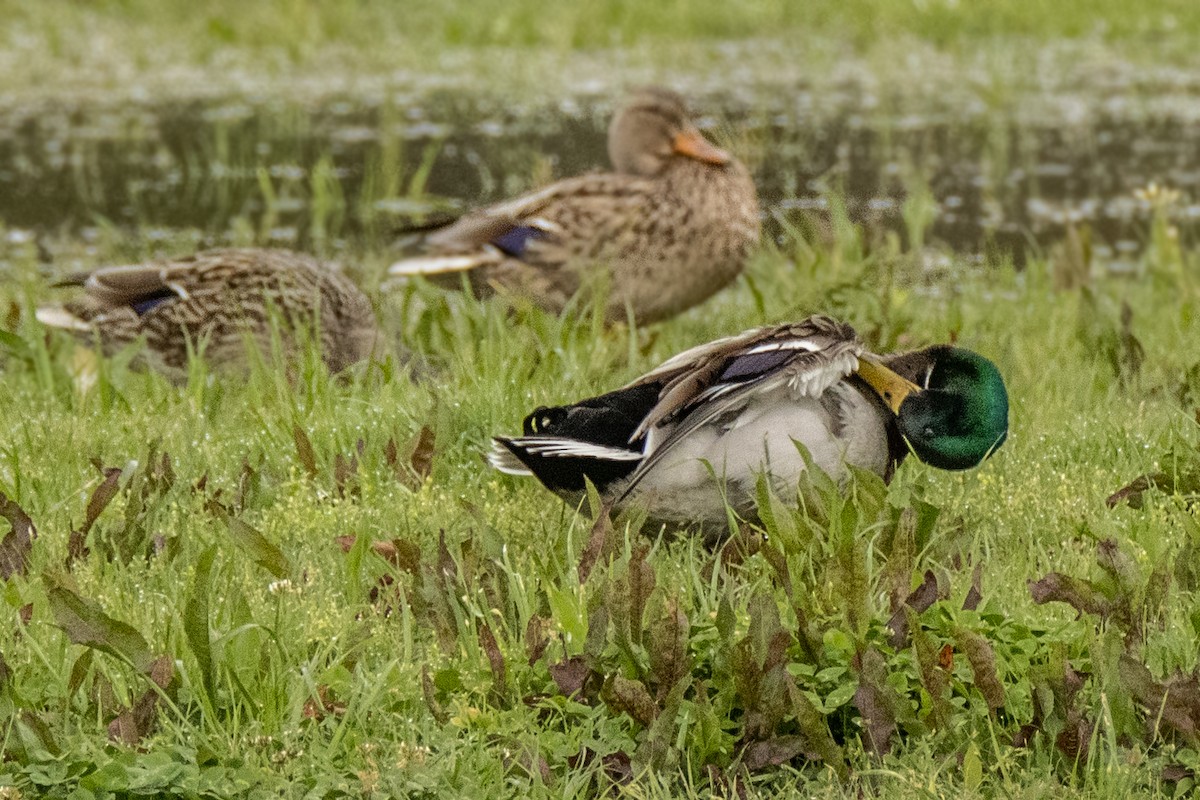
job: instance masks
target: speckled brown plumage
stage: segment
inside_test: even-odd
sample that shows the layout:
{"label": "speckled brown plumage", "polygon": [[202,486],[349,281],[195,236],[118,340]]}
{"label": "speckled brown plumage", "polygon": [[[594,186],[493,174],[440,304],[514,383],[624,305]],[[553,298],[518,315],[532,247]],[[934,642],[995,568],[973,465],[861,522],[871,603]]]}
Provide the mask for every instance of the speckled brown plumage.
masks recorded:
{"label": "speckled brown plumage", "polygon": [[68,278],[63,284],[83,286],[86,294],[59,307],[39,309],[38,318],[48,325],[67,329],[88,342],[98,340],[104,350],[111,353],[144,337],[147,363],[176,378],[185,373],[189,346],[218,367],[244,363],[248,341],[265,353],[271,352],[273,316],[277,318],[285,347],[291,347],[296,328],[316,325],[323,361],[334,372],[369,356],[377,342],[376,320],[370,302],[348,278],[308,256],[285,250],[251,249],[217,249],[174,260],[102,268]]}
{"label": "speckled brown plumage", "polygon": [[607,283],[609,292],[605,315],[609,321],[624,320],[630,307],[639,323],[663,320],[703,301],[736,278],[759,239],[759,209],[754,185],[744,165],[705,141],[688,118],[681,97],[662,88],[638,91],[614,120],[610,133],[610,154],[617,172],[589,174],[565,180],[510,201],[477,211],[425,239],[428,256],[400,261],[390,271],[395,275],[449,275],[451,285],[459,283],[457,273],[466,271],[477,294],[497,292],[526,298],[557,314],[582,287]]}

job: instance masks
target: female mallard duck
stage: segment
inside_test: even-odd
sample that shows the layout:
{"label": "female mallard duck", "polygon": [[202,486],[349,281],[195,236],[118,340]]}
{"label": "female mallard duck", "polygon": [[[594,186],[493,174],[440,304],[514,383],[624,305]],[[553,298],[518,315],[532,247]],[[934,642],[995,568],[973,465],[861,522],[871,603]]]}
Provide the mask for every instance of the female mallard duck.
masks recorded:
{"label": "female mallard duck", "polygon": [[556,314],[584,286],[607,285],[609,291],[605,315],[609,322],[626,319],[629,310],[641,324],[665,319],[701,302],[736,278],[759,239],[759,212],[755,187],[744,165],[706,140],[689,119],[681,96],[662,88],[639,90],[615,117],[609,131],[609,154],[616,172],[588,174],[560,181],[516,199],[473,212],[425,239],[427,256],[401,260],[389,269],[393,276],[453,274],[450,284],[459,284],[457,273],[466,273],[476,294],[500,293],[521,296]]}
{"label": "female mallard duck", "polygon": [[97,339],[105,352],[114,352],[144,337],[149,364],[177,379],[185,374],[189,351],[195,351],[216,366],[243,362],[248,340],[265,353],[271,352],[274,318],[288,328],[315,326],[324,363],[335,372],[370,355],[377,340],[376,320],[369,300],[349,279],[311,257],[286,250],[252,249],[216,249],[173,260],[131,265],[111,266],[71,276],[57,285],[82,285],[86,294],[64,306],[37,309],[37,319],[47,325],[65,329],[90,342]]}
{"label": "female mallard duck", "polygon": [[965,469],[977,465],[1004,443],[1008,424],[1008,399],[1003,379],[991,361],[969,350],[944,345],[883,357],[868,354],[850,326],[821,315],[800,322],[755,329],[687,350],[619,390],[571,405],[537,409],[524,420],[524,437],[497,437],[489,461],[504,473],[536,476],[547,488],[575,500],[589,478],[604,497],[619,506],[629,501],[646,509],[652,519],[669,524],[725,525],[727,503],[740,514],[752,517],[758,476],[767,472],[777,490],[794,492],[799,474],[807,467],[801,444],[814,464],[835,478],[844,479],[850,464],[889,479],[910,448],[921,461],[942,469]]}

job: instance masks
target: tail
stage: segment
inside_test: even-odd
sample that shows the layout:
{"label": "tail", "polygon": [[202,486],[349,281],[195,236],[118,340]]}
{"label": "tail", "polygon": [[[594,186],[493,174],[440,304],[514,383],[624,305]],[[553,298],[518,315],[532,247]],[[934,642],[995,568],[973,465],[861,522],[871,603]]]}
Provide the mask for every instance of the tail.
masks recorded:
{"label": "tail", "polygon": [[488,461],[495,468],[507,474],[535,477],[551,490],[571,492],[583,490],[588,479],[602,491],[606,485],[630,474],[643,459],[642,452],[563,437],[545,436],[526,436],[516,438],[496,437]]}
{"label": "tail", "polygon": [[425,255],[402,259],[392,264],[388,270],[388,274],[393,277],[430,276],[467,272],[482,266],[499,262],[502,254],[489,246],[475,253],[444,255]]}
{"label": "tail", "polygon": [[503,473],[516,476],[531,477],[533,473],[516,454],[515,450],[511,448],[509,439],[495,438],[493,442],[492,450],[486,456],[489,466]]}
{"label": "tail", "polygon": [[92,327],[88,322],[73,314],[64,308],[56,306],[40,307],[35,311],[35,318],[43,325],[79,333],[88,333],[92,332]]}

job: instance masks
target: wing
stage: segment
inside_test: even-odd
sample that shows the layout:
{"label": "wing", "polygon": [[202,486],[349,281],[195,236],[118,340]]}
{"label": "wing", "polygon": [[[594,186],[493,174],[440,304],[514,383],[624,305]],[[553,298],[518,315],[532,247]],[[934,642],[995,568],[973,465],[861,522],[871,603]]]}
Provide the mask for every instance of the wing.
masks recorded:
{"label": "wing", "polygon": [[626,225],[634,209],[641,208],[653,193],[655,183],[649,179],[611,173],[593,173],[556,182],[544,188],[477,211],[426,237],[425,247],[432,254],[470,253],[489,246],[510,257],[541,263],[546,260],[546,253],[567,242],[603,237],[608,220],[620,220]]}
{"label": "wing", "polygon": [[[800,322],[755,329],[693,348],[674,357],[633,382],[630,386],[657,383],[665,385],[658,401],[631,437],[638,438],[662,423],[688,414],[698,407],[748,386],[770,379],[785,379],[807,394],[820,394],[830,383],[844,376],[835,374],[843,362],[842,356],[848,352],[856,359],[864,348],[852,327],[826,316],[812,316]],[[837,368],[831,372],[826,368],[836,364]]]}
{"label": "wing", "polygon": [[92,272],[74,276],[62,281],[60,285],[82,285],[89,298],[102,308],[132,307],[140,315],[161,301],[174,297],[185,297],[189,294],[182,285],[168,278],[168,269],[162,264],[146,264],[105,267]]}
{"label": "wing", "polygon": [[[818,397],[830,386],[856,370],[863,345],[851,327],[828,317],[816,316],[797,323],[758,329],[685,351],[632,384],[664,383],[658,402],[645,417],[631,438],[647,437],[646,457],[632,474],[625,495],[675,446],[698,428],[744,407],[755,394],[786,385],[798,396]],[[669,422],[676,425],[662,438],[655,435]]]}

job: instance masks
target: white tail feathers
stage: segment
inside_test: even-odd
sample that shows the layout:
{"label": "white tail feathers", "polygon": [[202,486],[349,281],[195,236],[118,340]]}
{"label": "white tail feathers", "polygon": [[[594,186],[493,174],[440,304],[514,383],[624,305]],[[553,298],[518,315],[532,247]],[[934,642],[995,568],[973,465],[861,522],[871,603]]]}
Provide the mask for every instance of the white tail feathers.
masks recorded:
{"label": "white tail feathers", "polygon": [[43,307],[36,310],[35,317],[41,324],[51,327],[81,332],[89,332],[93,329],[88,323],[72,314],[61,307]]}
{"label": "white tail feathers", "polygon": [[395,277],[443,274],[467,271],[486,264],[494,263],[499,260],[498,255],[491,247],[477,253],[449,255],[430,255],[407,258],[393,263],[388,270],[389,275]]}
{"label": "white tail feathers", "polygon": [[499,439],[493,441],[493,446],[487,457],[488,464],[502,473],[519,476],[532,476],[533,474]]}
{"label": "white tail feathers", "polygon": [[601,461],[641,461],[644,457],[643,453],[622,448],[603,445],[562,437],[527,436],[510,439],[499,437],[493,440],[493,448],[487,457],[491,466],[507,474],[528,476],[533,474],[513,450],[518,450],[529,456],[539,458],[583,458]]}

